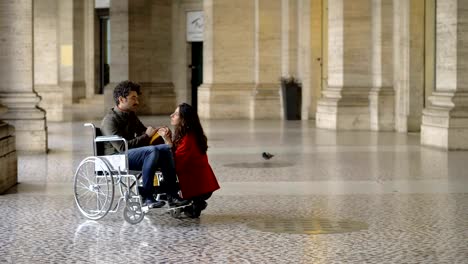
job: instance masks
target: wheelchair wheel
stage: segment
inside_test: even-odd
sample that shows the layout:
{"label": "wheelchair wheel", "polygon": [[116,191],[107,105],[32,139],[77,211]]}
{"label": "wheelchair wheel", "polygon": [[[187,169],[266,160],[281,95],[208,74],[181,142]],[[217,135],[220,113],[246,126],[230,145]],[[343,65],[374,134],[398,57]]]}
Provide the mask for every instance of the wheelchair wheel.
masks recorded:
{"label": "wheelchair wheel", "polygon": [[145,215],[140,205],[140,203],[136,202],[128,202],[126,206],[123,211],[123,215],[125,220],[129,223],[132,224],[136,224],[142,221],[143,220]]}
{"label": "wheelchair wheel", "polygon": [[87,157],[81,162],[74,175],[74,191],[75,201],[80,212],[86,217],[93,220],[98,220],[105,216],[111,208],[114,196],[114,190],[113,177],[108,165],[103,160],[98,157]]}

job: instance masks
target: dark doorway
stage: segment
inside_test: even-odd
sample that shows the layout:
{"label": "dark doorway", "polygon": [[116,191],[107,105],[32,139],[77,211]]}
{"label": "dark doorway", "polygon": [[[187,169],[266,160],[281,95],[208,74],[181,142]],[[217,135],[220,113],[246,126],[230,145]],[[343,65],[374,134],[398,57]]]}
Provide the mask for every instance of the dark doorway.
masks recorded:
{"label": "dark doorway", "polygon": [[110,74],[109,75],[110,53],[110,32],[109,13],[109,9],[96,9],[99,22],[99,94],[103,94],[104,88],[109,82],[109,78]]}
{"label": "dark doorway", "polygon": [[189,66],[191,69],[191,82],[192,100],[191,104],[197,111],[198,95],[198,88],[203,82],[203,42],[191,42],[191,63]]}

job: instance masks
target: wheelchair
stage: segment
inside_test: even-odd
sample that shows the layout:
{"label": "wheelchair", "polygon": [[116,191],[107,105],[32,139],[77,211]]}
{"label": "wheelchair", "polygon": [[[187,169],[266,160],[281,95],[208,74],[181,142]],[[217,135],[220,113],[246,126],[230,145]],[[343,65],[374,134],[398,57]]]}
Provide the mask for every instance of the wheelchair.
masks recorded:
{"label": "wheelchair", "polygon": [[[126,140],[118,136],[103,136],[99,128],[90,123],[85,123],[84,126],[92,128],[93,140],[93,148],[94,156],[87,157],[81,161],[74,175],[73,185],[75,202],[82,215],[91,220],[98,220],[106,216],[109,212],[113,213],[117,212],[121,204],[124,204],[123,216],[126,221],[131,224],[136,224],[142,221],[150,209],[148,206],[143,206],[141,197],[138,188],[141,184],[141,171],[129,171],[128,160],[128,144]],[[125,152],[112,155],[104,155],[104,150],[103,143],[113,141],[123,141],[125,148]],[[169,207],[167,202],[162,208],[151,209],[170,213],[172,217],[179,218],[184,208],[189,205],[178,207]],[[155,176],[155,182],[159,184],[164,181],[162,173],[158,171]],[[155,194],[157,200],[164,201],[165,194]],[[121,196],[116,197],[116,185]]]}

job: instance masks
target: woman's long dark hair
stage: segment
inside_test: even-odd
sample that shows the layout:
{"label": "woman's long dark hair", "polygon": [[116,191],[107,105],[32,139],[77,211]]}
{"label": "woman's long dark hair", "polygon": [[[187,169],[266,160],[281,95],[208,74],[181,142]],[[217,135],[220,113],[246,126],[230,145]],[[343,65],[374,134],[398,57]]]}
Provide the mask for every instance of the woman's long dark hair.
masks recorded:
{"label": "woman's long dark hair", "polygon": [[207,144],[207,138],[204,133],[203,129],[200,122],[198,114],[192,106],[186,103],[183,103],[178,106],[179,108],[179,117],[180,121],[178,125],[176,125],[174,132],[174,137],[173,144],[176,149],[183,137],[189,133],[194,133],[197,143],[197,144],[200,149],[202,153],[206,153],[208,147]]}

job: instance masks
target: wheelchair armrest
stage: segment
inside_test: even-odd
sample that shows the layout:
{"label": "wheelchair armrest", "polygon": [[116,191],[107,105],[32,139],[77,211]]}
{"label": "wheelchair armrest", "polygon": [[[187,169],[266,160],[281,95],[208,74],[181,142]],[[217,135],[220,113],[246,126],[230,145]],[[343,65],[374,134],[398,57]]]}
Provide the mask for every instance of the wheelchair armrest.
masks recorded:
{"label": "wheelchair armrest", "polygon": [[95,139],[96,142],[101,142],[118,141],[126,141],[125,139],[116,135],[111,135],[113,136],[97,136]]}
{"label": "wheelchair armrest", "polygon": [[124,149],[125,155],[127,155],[128,149],[128,143],[126,139],[115,135],[111,135],[113,136],[98,136],[95,138],[95,142],[104,142],[119,141],[123,141],[124,143],[125,148]]}

